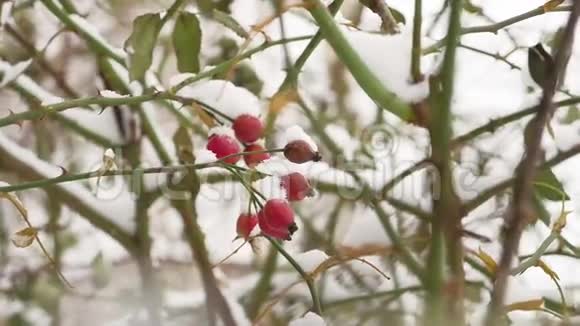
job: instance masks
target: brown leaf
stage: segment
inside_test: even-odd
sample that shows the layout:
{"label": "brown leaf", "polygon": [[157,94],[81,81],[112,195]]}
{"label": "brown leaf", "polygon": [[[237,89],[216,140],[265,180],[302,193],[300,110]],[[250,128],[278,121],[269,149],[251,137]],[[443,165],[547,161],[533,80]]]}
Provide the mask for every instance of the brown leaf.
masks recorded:
{"label": "brown leaf", "polygon": [[559,280],[559,277],[557,273],[552,269],[544,262],[541,259],[537,261],[536,266],[541,268],[548,276],[554,280]]}
{"label": "brown leaf", "polygon": [[191,111],[198,116],[203,123],[209,128],[212,128],[217,125],[213,117],[204,110],[199,104],[195,103],[191,103]]}
{"label": "brown leaf", "polygon": [[564,2],[564,0],[550,0],[543,5],[544,12],[548,12],[553,10],[558,7],[558,6]]}
{"label": "brown leaf", "polygon": [[475,254],[485,265],[487,270],[494,276],[497,270],[497,264],[493,258],[488,254],[480,248],[479,249]]}
{"label": "brown leaf", "polygon": [[290,89],[283,90],[275,94],[271,99],[269,106],[269,114],[273,114],[276,115],[282,111],[286,106],[288,104],[292,102],[296,102],[299,98],[298,92],[293,88],[288,88]]}
{"label": "brown leaf", "polygon": [[14,234],[11,240],[15,246],[21,248],[25,248],[31,245],[34,241],[37,235],[38,231],[36,228],[32,227],[28,227],[19,231]]}
{"label": "brown leaf", "polygon": [[528,311],[540,310],[544,304],[544,300],[542,299],[532,299],[534,300],[530,300],[519,302],[513,303],[506,306],[505,307],[506,311],[510,312],[511,311],[517,310]]}
{"label": "brown leaf", "polygon": [[27,219],[28,215],[27,211],[23,204],[17,196],[12,193],[4,193],[0,192],[0,198],[4,198],[9,200],[17,209],[24,218]]}

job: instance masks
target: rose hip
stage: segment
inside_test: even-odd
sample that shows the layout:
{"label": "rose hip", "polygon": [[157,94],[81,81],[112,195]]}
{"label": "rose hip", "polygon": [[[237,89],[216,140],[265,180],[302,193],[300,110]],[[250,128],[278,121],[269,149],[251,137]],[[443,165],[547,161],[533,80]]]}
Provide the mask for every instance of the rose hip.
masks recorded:
{"label": "rose hip", "polygon": [[321,157],[319,153],[313,150],[311,146],[305,141],[301,140],[295,140],[287,144],[284,149],[284,154],[287,159],[292,162],[300,164],[311,161],[320,161]]}
{"label": "rose hip", "polygon": [[235,133],[236,138],[243,143],[252,143],[262,137],[263,129],[263,125],[259,118],[248,114],[242,114],[235,119],[232,127]]}
{"label": "rose hip", "polygon": [[[253,154],[248,154],[244,155],[244,160],[247,166],[251,168],[255,167],[255,166],[264,161],[270,158],[270,154],[268,153],[257,153]],[[264,151],[265,149],[264,147],[258,144],[253,144],[246,146],[245,151],[246,152]]]}
{"label": "rose hip", "polygon": [[258,215],[259,224],[262,231],[265,234],[272,237],[284,240],[290,240],[292,234],[298,229],[294,221],[294,214],[288,202],[282,199],[270,199],[265,204],[262,211]]}
{"label": "rose hip", "polygon": [[237,220],[236,227],[238,236],[247,240],[249,236],[254,228],[258,223],[258,216],[255,214],[245,213],[241,213]]}
{"label": "rose hip", "polygon": [[[229,155],[236,154],[240,152],[240,147],[236,141],[236,140],[229,136],[224,134],[215,134],[209,137],[208,142],[206,148],[214,153],[218,159],[222,158]],[[241,158],[238,154],[237,156],[229,157],[223,161],[230,164],[234,164]]]}
{"label": "rose hip", "polygon": [[313,190],[308,180],[301,173],[296,172],[286,175],[281,178],[281,186],[286,190],[288,201],[299,201],[304,199],[305,197],[313,195]]}

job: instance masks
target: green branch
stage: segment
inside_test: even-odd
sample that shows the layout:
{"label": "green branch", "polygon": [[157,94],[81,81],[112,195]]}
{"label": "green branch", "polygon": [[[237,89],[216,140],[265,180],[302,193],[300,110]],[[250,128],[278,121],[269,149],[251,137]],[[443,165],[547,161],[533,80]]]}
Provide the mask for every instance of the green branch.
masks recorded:
{"label": "green branch", "polygon": [[421,69],[421,60],[422,52],[421,54],[422,22],[422,0],[415,0],[414,16],[413,23],[413,34],[412,43],[411,74],[415,82],[420,82],[422,78]]}
{"label": "green branch", "polygon": [[[455,67],[456,55],[461,26],[462,0],[450,0],[450,10],[446,49],[440,75],[431,80],[431,92],[430,97],[433,119],[429,127],[432,150],[432,162],[437,169],[439,176],[437,184],[439,188],[439,198],[433,198],[434,214],[432,221],[432,234],[430,251],[427,266],[429,273],[427,285],[426,318],[437,325],[447,320],[460,325],[464,324],[464,292],[463,248],[461,237],[461,222],[460,201],[454,189],[451,165],[452,111],[452,97],[454,93]],[[445,299],[443,292],[446,262],[448,263],[451,276],[449,280],[453,288]],[[444,313],[445,303],[447,303],[449,316]]]}
{"label": "green branch", "polygon": [[233,59],[226,61],[215,67],[186,80],[170,90],[163,92],[158,92],[136,96],[110,97],[103,97],[99,96],[67,100],[60,103],[42,106],[39,110],[23,112],[16,114],[10,114],[6,117],[0,119],[0,128],[8,125],[17,124],[24,121],[41,119],[49,115],[77,107],[93,105],[99,105],[104,107],[108,107],[124,105],[135,105],[150,101],[164,99],[173,99],[176,92],[180,89],[190,84],[205,78],[210,78],[223,72],[228,70],[231,65],[240,60],[251,57],[253,55],[270,47],[289,42],[294,42],[308,40],[312,36],[303,36],[265,43],[260,46],[248,51]]}
{"label": "green branch", "polygon": [[294,260],[292,256],[287,253],[286,251],[278,241],[268,236],[265,236],[272,244],[287,260],[302,277],[306,283],[310,292],[313,304],[313,312],[319,315],[322,315],[322,308],[319,297],[317,293],[313,278],[303,270],[301,266]]}
{"label": "green branch", "polygon": [[413,121],[414,115],[410,107],[405,103],[394,93],[387,89],[384,85],[370,69],[353,48],[338,27],[329,11],[320,0],[308,0],[306,3],[311,14],[318,24],[324,37],[335,51],[337,55],[348,68],[355,79],[368,96],[384,109],[396,115],[404,121]]}

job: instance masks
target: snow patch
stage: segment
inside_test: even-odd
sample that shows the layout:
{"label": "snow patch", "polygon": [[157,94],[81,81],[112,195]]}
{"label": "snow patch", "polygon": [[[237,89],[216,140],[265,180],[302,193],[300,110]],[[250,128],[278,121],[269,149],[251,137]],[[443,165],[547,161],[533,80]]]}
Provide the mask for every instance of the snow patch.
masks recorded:
{"label": "snow patch", "polygon": [[325,253],[320,250],[316,250],[311,250],[297,255],[296,254],[294,258],[296,261],[306,273],[312,273],[319,266],[330,257]]}
{"label": "snow patch", "polygon": [[221,80],[210,80],[191,86],[187,86],[178,91],[176,95],[194,98],[205,103],[233,119],[242,114],[249,114],[253,116],[260,116],[261,106],[260,100],[253,94],[244,88],[236,86],[232,82]]}
{"label": "snow patch", "polygon": [[7,64],[2,65],[2,69],[3,77],[0,83],[0,89],[12,82],[22,74],[32,63],[32,58],[24,61],[19,62],[13,65]]}
{"label": "snow patch", "polygon": [[289,326],[325,326],[326,324],[322,318],[318,315],[312,312],[308,312],[304,317],[297,319],[294,320],[289,323]]}

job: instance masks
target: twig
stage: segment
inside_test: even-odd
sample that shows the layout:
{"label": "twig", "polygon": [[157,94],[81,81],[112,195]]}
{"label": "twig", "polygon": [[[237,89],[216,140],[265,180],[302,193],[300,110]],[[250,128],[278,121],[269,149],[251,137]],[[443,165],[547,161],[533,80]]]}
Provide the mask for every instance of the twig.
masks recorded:
{"label": "twig", "polygon": [[413,27],[412,51],[411,66],[411,73],[414,82],[420,82],[422,78],[421,69],[421,55],[422,57],[421,49],[422,27],[422,0],[415,0],[414,12]]}
{"label": "twig", "polygon": [[292,256],[288,254],[282,246],[274,239],[270,237],[266,236],[266,237],[272,244],[286,259],[302,277],[306,283],[309,289],[311,295],[313,307],[313,312],[319,315],[322,315],[322,308],[318,294],[313,280],[311,276],[305,272],[299,264],[294,260]]}
{"label": "twig", "polygon": [[414,114],[409,105],[405,103],[394,93],[385,87],[375,74],[367,65],[353,48],[338,27],[333,18],[320,0],[308,0],[309,10],[311,14],[318,24],[322,33],[325,38],[333,48],[340,59],[349,69],[355,79],[367,94],[371,98],[382,108],[396,115],[404,121],[410,121],[414,119]]}
{"label": "twig", "polygon": [[512,259],[517,250],[522,231],[529,220],[529,216],[533,210],[531,206],[531,197],[533,189],[533,182],[537,169],[537,162],[541,153],[541,142],[545,126],[553,115],[554,107],[552,101],[560,78],[565,72],[573,43],[577,23],[580,12],[580,2],[575,0],[564,34],[560,47],[555,57],[554,66],[548,69],[548,76],[543,86],[544,90],[537,115],[530,122],[526,129],[525,142],[525,154],[517,170],[514,185],[514,192],[513,197],[504,227],[504,237],[502,254],[498,266],[495,284],[491,299],[490,307],[486,319],[486,324],[490,326],[495,325],[501,317],[509,272]]}
{"label": "twig", "polygon": [[[462,231],[461,220],[462,216],[460,199],[455,192],[451,167],[451,139],[452,135],[451,110],[451,101],[454,90],[455,64],[458,41],[461,25],[462,0],[451,0],[449,24],[446,42],[446,49],[440,75],[431,80],[431,90],[430,101],[434,110],[432,123],[429,128],[432,150],[431,160],[438,172],[438,182],[439,194],[438,198],[433,197],[434,215],[432,222],[432,236],[427,268],[427,291],[426,314],[428,323],[440,324],[447,320],[460,325],[464,325],[464,281]],[[451,274],[447,286],[448,298],[443,297],[445,260],[447,261]],[[448,307],[449,317],[443,311],[446,298]]]}
{"label": "twig", "polygon": [[[516,16],[493,24],[472,27],[462,28],[459,35],[464,35],[468,34],[485,32],[496,33],[500,30],[511,25],[525,20],[536,16],[545,14],[546,13],[571,11],[572,7],[571,5],[567,6],[561,6],[549,11],[545,10],[544,6],[539,7],[522,14]],[[432,45],[422,50],[423,54],[427,54],[432,53],[438,51],[441,47],[445,46],[446,38],[445,38],[438,41]]]}

